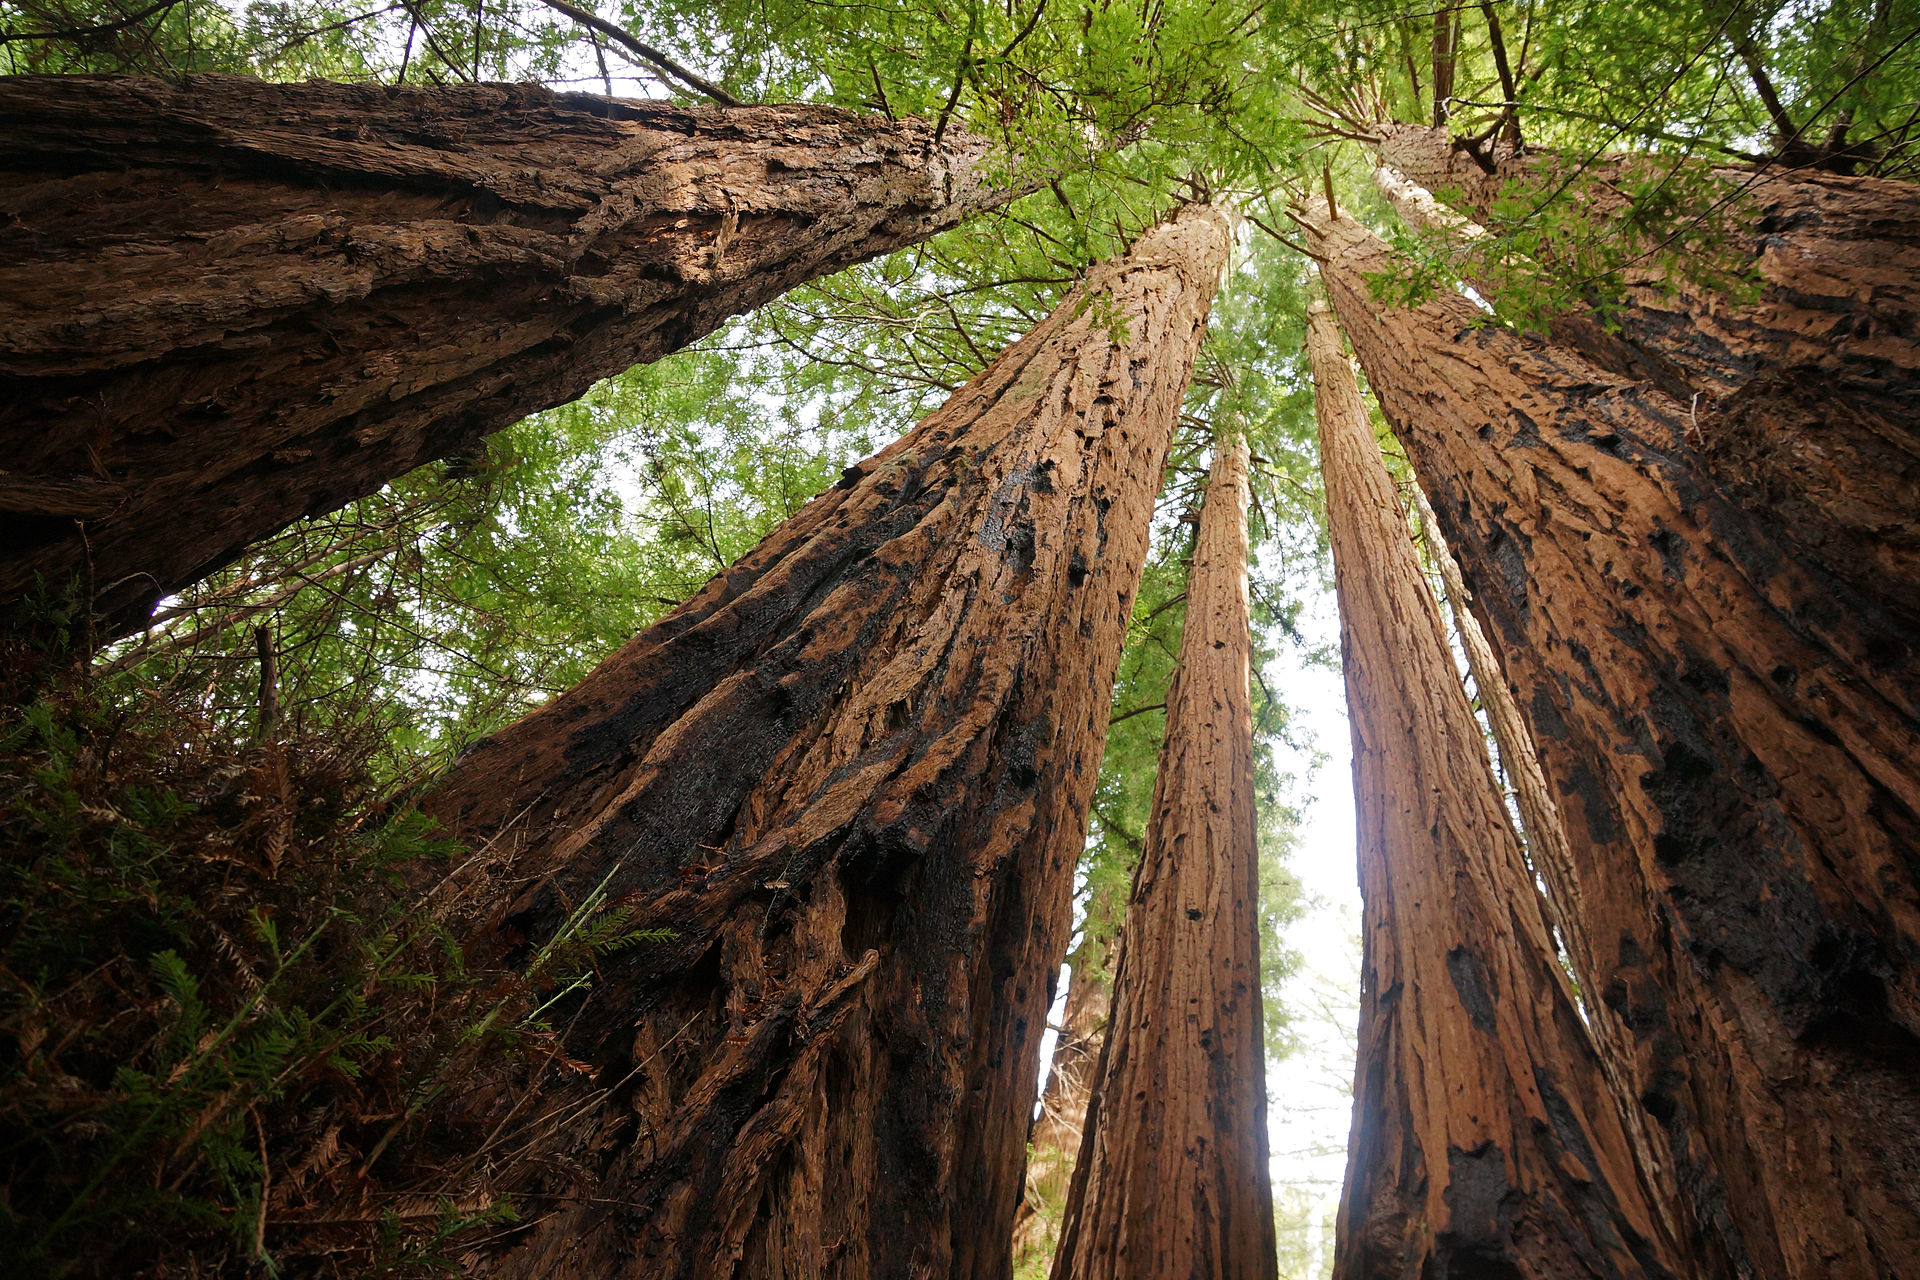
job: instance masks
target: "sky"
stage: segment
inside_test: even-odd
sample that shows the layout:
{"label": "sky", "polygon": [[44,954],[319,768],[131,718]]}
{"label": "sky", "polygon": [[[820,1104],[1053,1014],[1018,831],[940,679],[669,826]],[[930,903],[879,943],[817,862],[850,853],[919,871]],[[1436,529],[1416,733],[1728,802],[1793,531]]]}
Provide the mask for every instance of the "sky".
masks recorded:
{"label": "sky", "polygon": [[[1289,706],[1298,747],[1275,744],[1279,769],[1293,775],[1292,800],[1300,811],[1301,827],[1291,866],[1308,894],[1308,910],[1288,931],[1287,942],[1303,959],[1284,996],[1301,1045],[1293,1054],[1269,1065],[1268,1088],[1272,1179],[1279,1208],[1283,1276],[1320,1277],[1332,1253],[1331,1214],[1337,1204],[1345,1162],[1349,1122],[1359,979],[1359,900],[1350,741],[1342,677],[1337,670],[1304,662],[1300,646],[1288,646],[1263,670],[1268,684]],[[1330,592],[1312,595],[1298,623],[1313,647],[1338,644],[1337,606]]]}

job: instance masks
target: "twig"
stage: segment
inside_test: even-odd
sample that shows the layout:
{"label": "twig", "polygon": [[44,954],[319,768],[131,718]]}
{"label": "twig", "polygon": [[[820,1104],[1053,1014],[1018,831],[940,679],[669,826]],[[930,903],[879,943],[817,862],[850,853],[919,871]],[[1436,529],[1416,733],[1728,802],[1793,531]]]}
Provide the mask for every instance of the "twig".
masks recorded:
{"label": "twig", "polygon": [[739,107],[745,105],[717,85],[678,63],[662,51],[640,40],[624,29],[564,0],[541,0],[550,8],[608,37],[649,63],[726,107]]}

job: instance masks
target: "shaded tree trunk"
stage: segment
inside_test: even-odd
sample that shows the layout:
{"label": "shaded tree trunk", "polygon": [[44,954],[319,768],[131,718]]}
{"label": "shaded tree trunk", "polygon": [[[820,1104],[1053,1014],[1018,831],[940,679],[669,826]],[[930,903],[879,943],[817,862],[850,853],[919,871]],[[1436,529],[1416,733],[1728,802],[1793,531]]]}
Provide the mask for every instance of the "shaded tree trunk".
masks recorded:
{"label": "shaded tree trunk", "polygon": [[1489,762],[1331,313],[1318,301],[1310,309],[1308,341],[1314,375],[1353,745],[1364,937],[1360,1031],[1348,1173],[1339,1216],[1334,1275],[1342,1280],[1457,1275],[1517,1277],[1666,1277],[1679,1272],[1616,1105],[1553,953],[1540,903]]}
{"label": "shaded tree trunk", "polygon": [[1595,950],[1580,979],[1631,1030],[1641,1106],[1665,1133],[1685,1196],[1696,1271],[1720,1255],[1760,1277],[1920,1276],[1920,906],[1920,685],[1909,640],[1841,586],[1801,568],[1774,523],[1719,496],[1685,442],[1687,412],[1659,391],[1610,378],[1576,356],[1482,325],[1466,300],[1445,295],[1412,310],[1378,308],[1364,281],[1400,265],[1373,235],[1344,217],[1327,223],[1318,239],[1332,300],[1432,502],[1557,793],[1581,887],[1583,926]]}
{"label": "shaded tree trunk", "polygon": [[1258,929],[1259,890],[1253,766],[1247,566],[1248,453],[1244,437],[1218,440],[1189,576],[1179,663],[1167,696],[1167,725],[1147,832],[1120,938],[1113,1002],[1053,1267],[1055,1280],[1272,1280],[1277,1264],[1268,1156]]}
{"label": "shaded tree trunk", "polygon": [[[1111,1007],[1115,938],[1091,928],[1068,958],[1070,973],[1062,1024],[1050,1062],[1038,1116],[1029,1134],[1026,1188],[1014,1225],[1014,1253],[1016,1268],[1024,1256],[1043,1258],[1054,1242],[1078,1151]],[[1104,885],[1088,908],[1088,919],[1110,916],[1119,906],[1117,889]]]}
{"label": "shaded tree trunk", "polygon": [[[1717,481],[1744,506],[1771,513],[1799,549],[1872,602],[1920,627],[1920,263],[1920,186],[1881,179],[1702,165],[1692,180],[1715,183],[1730,199],[1720,216],[1737,223],[1733,252],[1763,283],[1759,298],[1747,303],[1646,267],[1627,270],[1627,303],[1606,315],[1568,314],[1555,317],[1550,337],[1605,370],[1653,383],[1687,409],[1688,435]],[[1575,179],[1559,156],[1489,145],[1490,173],[1450,143],[1444,131],[1386,124],[1379,149],[1383,160],[1429,191],[1444,193],[1484,220],[1503,196],[1540,199],[1570,180],[1586,215],[1633,232],[1634,166],[1621,159],[1600,162]]]}
{"label": "shaded tree trunk", "polygon": [[555,935],[582,906],[602,899],[629,924],[675,930],[600,961],[597,991],[556,1018],[592,1076],[542,1089],[540,1104],[568,1118],[541,1146],[579,1176],[544,1189],[554,1206],[489,1267],[494,1276],[1005,1276],[1045,1015],[1065,948],[1071,891],[1104,742],[1112,687],[1166,452],[1230,239],[1220,214],[1195,206],[1099,268],[1039,326],[901,440],[863,464],[568,693],[464,755],[426,804],[470,844],[491,843],[477,934],[525,950]]}
{"label": "shaded tree trunk", "polygon": [[936,155],[930,125],[809,106],[687,109],[505,85],[434,89],[189,77],[176,86],[141,78],[0,77],[0,453],[0,605],[16,603],[40,575],[57,591],[77,579],[104,618],[102,637],[139,628],[157,598],[192,582],[302,515],[326,512],[425,462],[470,451],[488,433],[580,395],[594,382],[675,350],[795,285],[932,235],[996,200],[974,170],[985,145],[951,129]]}

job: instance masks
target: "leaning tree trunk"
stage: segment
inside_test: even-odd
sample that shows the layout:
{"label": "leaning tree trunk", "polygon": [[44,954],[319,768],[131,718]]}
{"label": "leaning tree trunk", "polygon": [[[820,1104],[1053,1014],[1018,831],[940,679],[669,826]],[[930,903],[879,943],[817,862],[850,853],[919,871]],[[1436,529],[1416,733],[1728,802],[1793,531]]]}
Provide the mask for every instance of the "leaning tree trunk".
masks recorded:
{"label": "leaning tree trunk", "polygon": [[927,125],[810,106],[687,109],[505,85],[432,90],[192,76],[177,84],[106,77],[0,77],[0,609],[14,604],[40,577],[56,592],[77,581],[103,616],[101,637],[138,628],[160,596],[187,585],[300,516],[328,511],[425,462],[470,450],[484,435],[581,394],[595,381],[671,352],[797,284],[927,237],[1000,198],[977,174],[985,145],[952,129],[939,149]]}
{"label": "leaning tree trunk", "polygon": [[1553,950],[1537,892],[1511,825],[1351,370],[1331,312],[1316,301],[1308,321],[1353,746],[1364,938],[1360,1030],[1348,1172],[1339,1215],[1334,1273],[1341,1280],[1396,1280],[1408,1276],[1497,1276],[1523,1280],[1674,1276],[1679,1267]]}
{"label": "leaning tree trunk", "polygon": [[1410,310],[1378,307],[1365,281],[1401,266],[1372,233],[1341,217],[1316,237],[1334,304],[1436,510],[1558,794],[1582,891],[1583,923],[1599,954],[1581,981],[1633,1032],[1639,1102],[1666,1133],[1689,1204],[1696,1260],[1721,1250],[1758,1277],[1920,1276],[1920,821],[1920,678],[1908,637],[1797,563],[1776,527],[1718,496],[1685,443],[1686,411],[1660,392],[1610,378],[1575,356],[1479,323],[1475,307],[1450,294]]}
{"label": "leaning tree trunk", "polygon": [[[1627,303],[1602,319],[1588,313],[1555,316],[1551,337],[1604,369],[1658,385],[1688,410],[1688,435],[1716,480],[1743,505],[1768,512],[1796,546],[1868,599],[1920,627],[1920,185],[1878,179],[1700,164],[1693,180],[1727,205],[1704,220],[1732,224],[1735,265],[1756,272],[1763,291],[1750,303],[1645,266],[1626,271]],[[1635,190],[1669,194],[1673,184],[1644,181],[1675,163],[1671,157],[1612,158],[1574,175],[1561,157],[1490,143],[1486,156],[1491,173],[1452,146],[1443,130],[1382,125],[1381,159],[1430,191],[1445,193],[1483,219],[1523,209],[1565,184],[1585,215],[1633,235]],[[1644,236],[1628,245],[1651,252],[1661,247]]]}
{"label": "leaning tree trunk", "polygon": [[[1086,1115],[1111,1008],[1115,939],[1098,928],[1086,928],[1081,944],[1068,956],[1069,980],[1062,1022],[1050,1059],[1039,1112],[1029,1133],[1025,1193],[1015,1219],[1013,1241],[1015,1268],[1026,1258],[1036,1261],[1051,1255],[1059,1227],[1058,1210],[1063,1208],[1083,1134]],[[1103,883],[1088,906],[1087,921],[1109,917],[1117,906],[1117,887]]]}
{"label": "leaning tree trunk", "polygon": [[568,693],[466,754],[425,803],[469,843],[488,842],[499,866],[487,883],[518,886],[476,929],[496,949],[541,945],[586,904],[602,900],[626,925],[674,931],[600,961],[596,993],[555,1018],[593,1075],[543,1092],[541,1107],[566,1117],[540,1150],[588,1166],[584,1192],[558,1184],[531,1202],[553,1207],[490,1267],[494,1276],[1004,1276],[1049,994],[1065,950],[1071,892],[1106,732],[1108,705],[1164,460],[1230,237],[1219,213],[1194,206],[1091,275],[1051,316],[900,441],[866,462]]}
{"label": "leaning tree trunk", "polygon": [[1269,1174],[1258,932],[1258,868],[1249,682],[1251,645],[1247,593],[1248,452],[1244,437],[1218,440],[1189,577],[1180,658],[1167,698],[1167,725],[1146,837],[1122,928],[1113,1003],[1051,1274],[1059,1280],[1272,1280],[1278,1264]]}
{"label": "leaning tree trunk", "polygon": [[[1563,818],[1514,695],[1471,606],[1472,595],[1451,552],[1439,531],[1437,517],[1417,484],[1411,487],[1443,586],[1443,593],[1503,765],[1515,791],[1529,867],[1544,888],[1548,915],[1577,974],[1590,975],[1603,968],[1588,925],[1578,871]],[[1649,1125],[1640,1107],[1631,1104],[1641,1092],[1635,1085],[1630,1034],[1616,1014],[1589,994],[1581,1006],[1610,1091],[1626,1104],[1620,1115],[1658,1208],[1669,1205],[1679,1197],[1672,1154],[1661,1131]]]}

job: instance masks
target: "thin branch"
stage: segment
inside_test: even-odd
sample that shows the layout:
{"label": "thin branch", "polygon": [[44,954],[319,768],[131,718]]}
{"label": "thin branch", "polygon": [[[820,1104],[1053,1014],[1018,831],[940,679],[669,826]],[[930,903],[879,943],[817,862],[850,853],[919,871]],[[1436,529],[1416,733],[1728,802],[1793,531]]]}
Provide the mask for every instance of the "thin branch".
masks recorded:
{"label": "thin branch", "polygon": [[1505,100],[1503,114],[1507,142],[1517,150],[1521,145],[1521,136],[1517,119],[1518,97],[1513,73],[1509,62],[1500,21],[1491,0],[1481,0],[1480,6],[1487,23],[1494,58]]}
{"label": "thin branch", "polygon": [[33,40],[75,39],[85,37],[111,34],[137,24],[147,19],[175,7],[182,0],[159,0],[161,1],[139,12],[109,23],[86,27],[63,30],[0,34],[0,44]]}
{"label": "thin branch", "polygon": [[640,40],[624,29],[564,0],[541,0],[548,7],[609,38],[660,70],[674,77],[723,106],[737,107],[745,105],[720,87],[675,61],[662,51]]}

